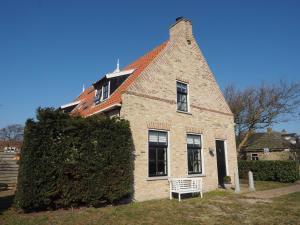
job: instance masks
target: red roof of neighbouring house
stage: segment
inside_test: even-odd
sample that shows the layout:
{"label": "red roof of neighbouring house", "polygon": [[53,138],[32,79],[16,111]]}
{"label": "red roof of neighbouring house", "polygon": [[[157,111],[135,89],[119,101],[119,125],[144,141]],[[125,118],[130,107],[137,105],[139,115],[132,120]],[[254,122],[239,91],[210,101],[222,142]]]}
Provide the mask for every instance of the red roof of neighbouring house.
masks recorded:
{"label": "red roof of neighbouring house", "polygon": [[95,105],[93,100],[95,95],[95,90],[93,86],[89,87],[76,98],[75,101],[80,101],[76,108],[72,112],[72,114],[78,114],[82,116],[89,116],[97,113],[105,109],[117,104],[121,104],[121,96],[124,91],[135,81],[146,68],[155,58],[160,52],[164,49],[168,42],[167,41],[162,44],[151,51],[123,69],[126,70],[135,69],[133,73],[113,92],[107,100],[97,105]]}

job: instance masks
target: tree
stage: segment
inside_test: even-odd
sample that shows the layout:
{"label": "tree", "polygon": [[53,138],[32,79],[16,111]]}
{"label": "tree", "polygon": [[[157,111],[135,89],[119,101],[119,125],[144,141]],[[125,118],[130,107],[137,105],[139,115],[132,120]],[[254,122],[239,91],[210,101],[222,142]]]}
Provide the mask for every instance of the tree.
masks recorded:
{"label": "tree", "polygon": [[224,95],[234,115],[234,119],[236,124],[236,132],[238,145],[237,150],[239,151],[244,146],[250,135],[253,131],[269,127],[276,123],[288,121],[291,116],[299,115],[300,93],[300,83],[289,83],[281,81],[277,84],[269,85],[264,83],[256,87],[249,87],[243,90],[240,90],[231,85],[225,88]]}
{"label": "tree", "polygon": [[6,127],[0,129],[0,140],[3,140],[8,142],[9,144],[12,141],[22,141],[23,137],[24,130],[24,126],[19,124],[12,124],[14,125],[9,125]]}

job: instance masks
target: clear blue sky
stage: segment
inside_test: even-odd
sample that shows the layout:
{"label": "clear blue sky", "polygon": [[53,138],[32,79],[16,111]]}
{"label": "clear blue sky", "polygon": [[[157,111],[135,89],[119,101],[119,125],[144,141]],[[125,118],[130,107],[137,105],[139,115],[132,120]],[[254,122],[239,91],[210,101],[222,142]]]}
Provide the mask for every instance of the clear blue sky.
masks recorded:
{"label": "clear blue sky", "polygon": [[[69,102],[81,92],[83,83],[87,86],[106,73],[112,71],[115,67],[117,58],[120,58],[120,63],[123,67],[167,39],[169,27],[178,16],[184,16],[192,20],[194,34],[216,78],[222,89],[230,83],[242,88],[251,85],[258,85],[261,81],[270,82],[275,82],[282,78],[291,81],[300,81],[300,1],[296,0],[284,1],[279,0],[239,1],[224,0],[196,1],[180,0],[160,1],[156,0],[146,1],[110,1],[28,0],[24,1],[6,0],[0,0],[0,7],[0,116],[0,127],[15,123],[24,123],[27,118],[34,117],[35,111],[38,106],[52,106],[56,107]],[[300,132],[300,118],[290,122],[278,125],[276,129]]]}

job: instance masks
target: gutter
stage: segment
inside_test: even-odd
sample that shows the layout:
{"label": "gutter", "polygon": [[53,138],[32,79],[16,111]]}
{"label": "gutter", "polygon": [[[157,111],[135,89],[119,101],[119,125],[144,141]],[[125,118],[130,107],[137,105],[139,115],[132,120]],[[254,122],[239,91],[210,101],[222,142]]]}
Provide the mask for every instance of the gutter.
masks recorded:
{"label": "gutter", "polygon": [[85,117],[87,117],[92,116],[99,113],[108,111],[122,106],[120,105],[122,104],[118,103],[113,105],[112,105],[105,108],[99,110]]}

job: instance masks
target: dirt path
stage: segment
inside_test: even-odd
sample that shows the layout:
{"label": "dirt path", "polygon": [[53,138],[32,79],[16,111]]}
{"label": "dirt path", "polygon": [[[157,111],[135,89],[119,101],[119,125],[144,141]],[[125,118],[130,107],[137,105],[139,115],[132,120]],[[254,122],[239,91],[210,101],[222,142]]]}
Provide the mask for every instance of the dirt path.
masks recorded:
{"label": "dirt path", "polygon": [[288,194],[298,192],[300,192],[300,184],[298,181],[296,184],[291,186],[280,188],[273,189],[269,190],[253,192],[245,194],[246,197],[250,197],[262,199],[268,199],[277,197]]}

